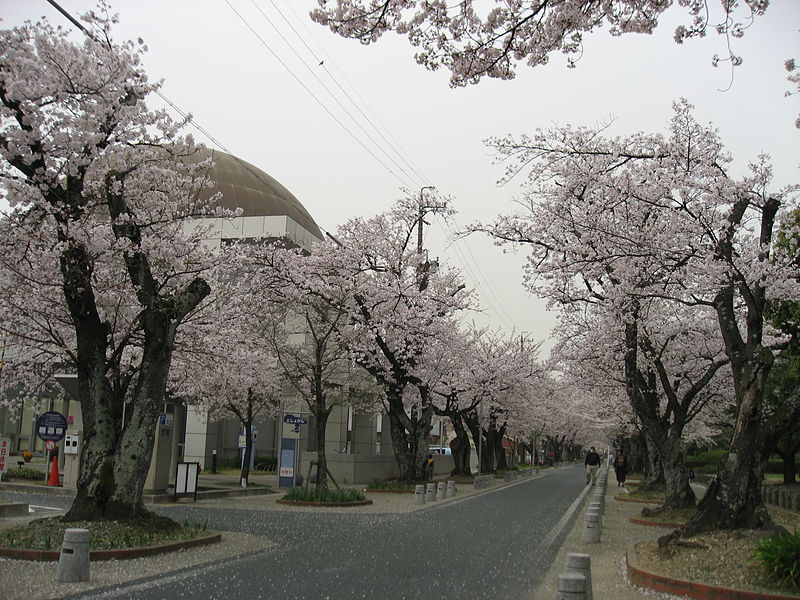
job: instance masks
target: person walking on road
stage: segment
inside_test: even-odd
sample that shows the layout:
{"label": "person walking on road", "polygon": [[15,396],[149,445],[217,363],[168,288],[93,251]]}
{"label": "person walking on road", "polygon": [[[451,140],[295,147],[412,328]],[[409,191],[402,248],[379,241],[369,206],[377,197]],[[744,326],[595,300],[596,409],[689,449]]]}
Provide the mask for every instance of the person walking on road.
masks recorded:
{"label": "person walking on road", "polygon": [[618,486],[625,487],[625,481],[627,472],[627,468],[626,459],[622,450],[620,450],[614,461],[614,468],[616,475]]}
{"label": "person walking on road", "polygon": [[586,483],[588,484],[595,485],[600,462],[600,455],[595,451],[595,447],[591,446],[589,451],[587,452],[585,460],[586,472]]}

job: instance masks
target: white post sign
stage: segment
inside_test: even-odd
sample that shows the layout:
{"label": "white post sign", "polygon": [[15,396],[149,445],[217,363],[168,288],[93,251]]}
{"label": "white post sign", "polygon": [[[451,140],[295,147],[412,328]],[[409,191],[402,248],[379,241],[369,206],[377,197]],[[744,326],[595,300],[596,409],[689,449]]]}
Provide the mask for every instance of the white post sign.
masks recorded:
{"label": "white post sign", "polygon": [[9,454],[11,446],[10,439],[6,438],[0,438],[0,473],[7,471],[8,465]]}

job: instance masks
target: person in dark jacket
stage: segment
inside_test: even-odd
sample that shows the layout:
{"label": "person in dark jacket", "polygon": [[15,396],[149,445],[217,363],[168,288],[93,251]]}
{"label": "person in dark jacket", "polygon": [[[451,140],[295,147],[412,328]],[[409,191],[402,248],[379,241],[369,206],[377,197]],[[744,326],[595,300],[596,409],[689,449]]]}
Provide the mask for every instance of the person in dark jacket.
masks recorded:
{"label": "person in dark jacket", "polygon": [[620,486],[625,487],[625,481],[627,473],[627,463],[625,455],[624,457],[624,453],[621,449],[615,458],[614,463],[614,467],[618,484],[618,488]]}
{"label": "person in dark jacket", "polygon": [[591,446],[589,451],[587,452],[585,460],[587,485],[591,482],[592,486],[596,484],[597,473],[600,465],[600,455],[595,451],[595,447]]}

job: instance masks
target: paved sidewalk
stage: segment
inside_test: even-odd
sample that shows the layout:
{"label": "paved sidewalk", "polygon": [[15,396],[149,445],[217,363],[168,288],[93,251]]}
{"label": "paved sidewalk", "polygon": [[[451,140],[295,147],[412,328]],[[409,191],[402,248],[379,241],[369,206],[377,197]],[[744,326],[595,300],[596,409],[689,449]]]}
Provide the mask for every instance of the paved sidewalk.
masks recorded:
{"label": "paved sidewalk", "polygon": [[563,572],[567,553],[582,553],[590,556],[593,597],[599,600],[634,600],[677,597],[636,587],[628,582],[625,564],[625,554],[628,548],[641,541],[650,541],[668,533],[668,529],[632,524],[628,518],[639,515],[645,504],[616,501],[613,496],[624,496],[628,491],[618,486],[611,471],[605,496],[606,501],[600,543],[588,544],[581,541],[587,504],[593,494],[592,489],[579,510],[576,518],[543,582],[526,600],[553,600],[556,596],[557,577]]}

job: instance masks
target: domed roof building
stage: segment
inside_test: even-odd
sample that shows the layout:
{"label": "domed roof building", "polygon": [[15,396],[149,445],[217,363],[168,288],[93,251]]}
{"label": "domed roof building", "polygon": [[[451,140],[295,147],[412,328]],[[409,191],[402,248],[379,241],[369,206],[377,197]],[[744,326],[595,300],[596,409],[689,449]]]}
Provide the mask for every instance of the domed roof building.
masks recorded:
{"label": "domed roof building", "polygon": [[278,238],[286,235],[301,247],[309,248],[313,242],[323,240],[323,234],[311,216],[299,200],[281,184],[262,170],[239,158],[217,150],[206,150],[198,153],[198,161],[210,156],[215,163],[207,174],[215,184],[205,192],[208,198],[219,191],[222,195],[220,205],[229,209],[241,209],[241,216],[229,219],[218,219],[219,224],[211,239]]}

